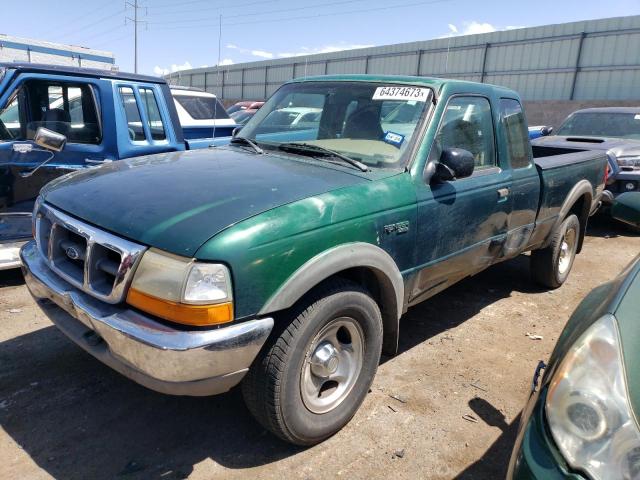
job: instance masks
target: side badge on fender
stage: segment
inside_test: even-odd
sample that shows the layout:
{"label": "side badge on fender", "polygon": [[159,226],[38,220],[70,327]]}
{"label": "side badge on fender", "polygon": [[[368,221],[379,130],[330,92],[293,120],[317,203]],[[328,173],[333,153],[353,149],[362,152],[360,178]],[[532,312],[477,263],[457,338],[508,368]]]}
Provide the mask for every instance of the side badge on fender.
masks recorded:
{"label": "side badge on fender", "polygon": [[409,231],[409,221],[402,221],[404,222],[399,222],[394,224],[386,225],[384,227],[384,231],[387,235],[388,234],[394,233],[401,234],[405,233]]}

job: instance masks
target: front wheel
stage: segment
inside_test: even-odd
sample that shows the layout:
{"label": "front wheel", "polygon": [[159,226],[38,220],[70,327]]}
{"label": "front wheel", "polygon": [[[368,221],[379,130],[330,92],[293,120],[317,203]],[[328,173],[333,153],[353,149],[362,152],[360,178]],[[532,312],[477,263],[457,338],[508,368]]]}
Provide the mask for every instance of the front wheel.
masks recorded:
{"label": "front wheel", "polygon": [[371,385],[379,362],[382,344],[382,321],[379,308],[368,292],[355,283],[340,280],[322,286],[309,296],[308,300],[280,320],[284,330],[265,347],[250,369],[242,384],[244,398],[249,409],[261,424],[280,438],[298,445],[313,445],[336,433],[351,419],[363,401]]}
{"label": "front wheel", "polygon": [[531,254],[531,261],[530,266],[533,279],[538,283],[549,288],[555,289],[559,287],[565,282],[568,277],[576,255],[581,231],[580,223],[576,215],[572,214],[567,217],[552,235],[552,239],[550,245],[546,248],[538,250],[534,250]]}

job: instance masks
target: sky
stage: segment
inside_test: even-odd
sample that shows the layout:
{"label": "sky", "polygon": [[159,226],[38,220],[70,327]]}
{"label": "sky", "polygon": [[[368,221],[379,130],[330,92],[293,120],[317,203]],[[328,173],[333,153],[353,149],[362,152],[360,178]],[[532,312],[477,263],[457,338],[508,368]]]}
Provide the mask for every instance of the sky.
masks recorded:
{"label": "sky", "polygon": [[[138,72],[159,75],[182,69],[223,64],[230,64],[437,38],[449,36],[592,19],[640,14],[640,0],[434,0],[224,0],[139,0]],[[121,71],[134,71],[134,25],[129,19],[134,17],[133,0],[31,0],[24,2],[13,0],[0,0],[1,23],[0,32],[4,34],[83,46],[113,52]]]}

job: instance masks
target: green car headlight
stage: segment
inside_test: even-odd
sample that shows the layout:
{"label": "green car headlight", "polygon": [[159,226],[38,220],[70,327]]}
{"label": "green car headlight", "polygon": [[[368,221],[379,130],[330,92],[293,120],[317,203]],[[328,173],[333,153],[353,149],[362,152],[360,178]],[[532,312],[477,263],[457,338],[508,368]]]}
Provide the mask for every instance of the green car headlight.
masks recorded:
{"label": "green car headlight", "polygon": [[615,318],[609,314],[594,323],[575,343],[562,361],[549,386],[546,403],[546,413],[552,435],[558,447],[571,467],[584,471],[597,480],[626,480],[637,479],[640,474],[640,433],[629,404],[618,331]]}

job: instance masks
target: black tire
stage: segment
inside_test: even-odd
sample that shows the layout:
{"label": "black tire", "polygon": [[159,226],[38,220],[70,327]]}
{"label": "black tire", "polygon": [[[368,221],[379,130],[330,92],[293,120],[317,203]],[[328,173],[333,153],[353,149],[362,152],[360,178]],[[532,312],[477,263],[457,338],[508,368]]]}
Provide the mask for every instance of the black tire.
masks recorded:
{"label": "black tire", "polygon": [[[243,395],[248,409],[264,427],[285,441],[302,446],[314,445],[333,435],[349,422],[363,401],[370,388],[379,363],[382,344],[382,320],[379,307],[366,290],[357,284],[346,280],[335,280],[321,285],[289,311],[276,320],[279,331],[275,327],[271,337],[254,362],[242,384]],[[361,347],[362,352],[359,373],[351,376],[352,385],[339,404],[326,413],[315,413],[306,407],[302,392],[303,369],[309,367],[308,351],[324,329],[329,328],[342,317],[354,320],[354,325],[362,336]]]}
{"label": "black tire", "polygon": [[[546,248],[532,251],[530,259],[530,268],[532,277],[534,281],[548,288],[553,289],[560,287],[567,279],[571,270],[574,261],[581,232],[581,227],[578,218],[574,213],[567,217],[553,233],[550,245]],[[564,240],[573,234],[573,241],[569,247],[569,251],[563,253]]]}

